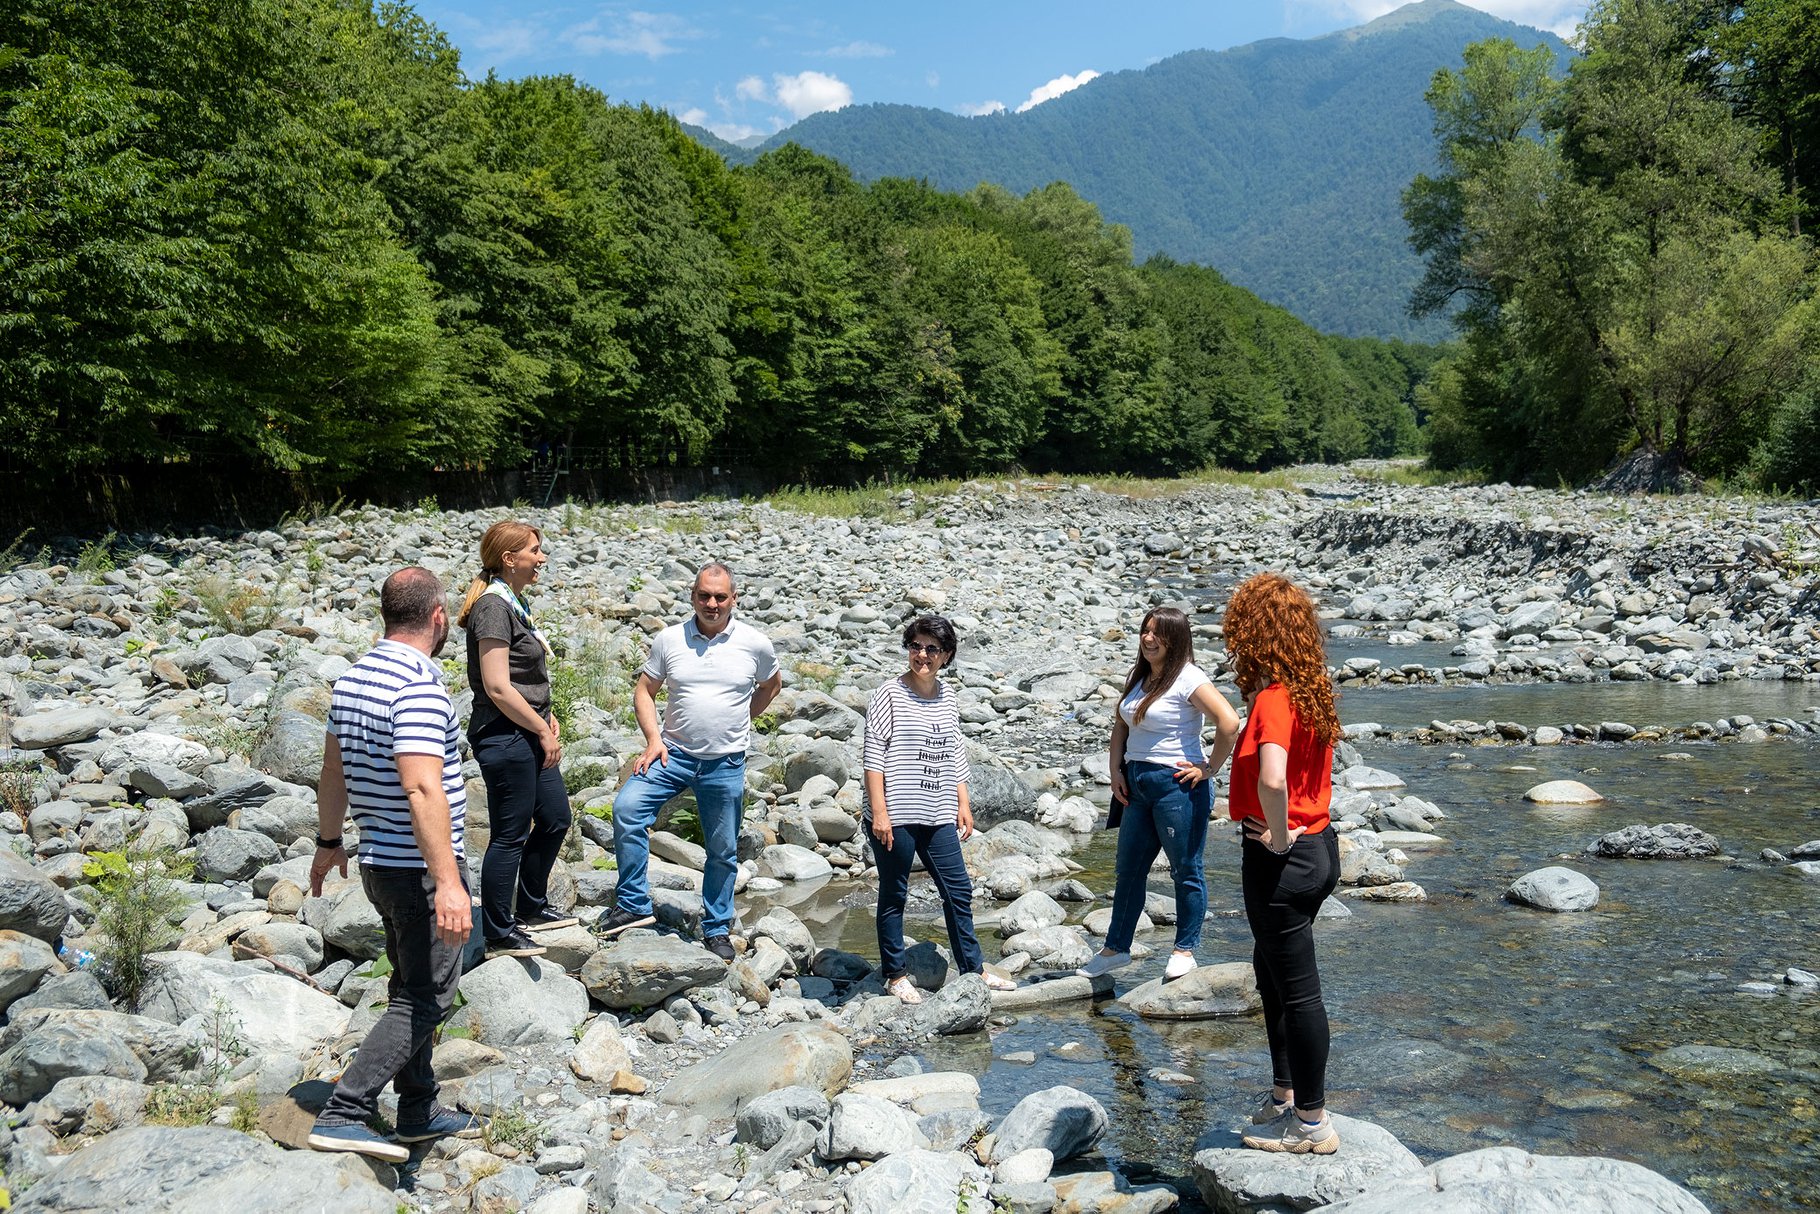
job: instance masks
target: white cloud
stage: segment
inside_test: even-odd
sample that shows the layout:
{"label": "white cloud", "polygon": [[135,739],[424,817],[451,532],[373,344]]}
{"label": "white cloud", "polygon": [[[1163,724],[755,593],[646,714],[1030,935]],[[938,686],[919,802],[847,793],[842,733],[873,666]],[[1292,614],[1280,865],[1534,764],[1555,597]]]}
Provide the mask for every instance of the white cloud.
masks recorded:
{"label": "white cloud", "polygon": [[834,76],[814,71],[804,71],[793,76],[780,74],[772,76],[776,101],[798,119],[819,112],[838,109],[852,103],[853,96],[851,87]]}
{"label": "white cloud", "polygon": [[925,76],[925,83],[931,89],[939,88],[941,79],[939,72],[930,69]]}
{"label": "white cloud", "polygon": [[735,87],[735,95],[741,100],[769,101],[769,93],[765,81],[757,75],[751,75],[740,80]]}
{"label": "white cloud", "polygon": [[675,14],[634,11],[612,12],[568,28],[563,35],[580,53],[592,55],[604,53],[640,55],[653,59],[678,52],[682,42],[703,37],[703,32]]}
{"label": "white cloud", "polygon": [[1080,87],[1099,76],[1099,72],[1090,69],[1071,76],[1065,74],[1055,78],[1033,90],[1025,101],[1016,107],[1016,112],[1023,113],[1037,105]]}
{"label": "white cloud", "polygon": [[957,113],[966,116],[981,116],[1004,112],[1006,108],[1003,102],[993,100],[981,103],[963,103],[957,107]]}
{"label": "white cloud", "polygon": [[469,45],[488,65],[530,55],[547,41],[547,31],[539,27],[521,23],[511,23],[482,30]]}
{"label": "white cloud", "polygon": [[865,41],[855,41],[840,46],[830,47],[821,53],[828,57],[853,59],[889,57],[894,54],[893,49],[876,43]]}

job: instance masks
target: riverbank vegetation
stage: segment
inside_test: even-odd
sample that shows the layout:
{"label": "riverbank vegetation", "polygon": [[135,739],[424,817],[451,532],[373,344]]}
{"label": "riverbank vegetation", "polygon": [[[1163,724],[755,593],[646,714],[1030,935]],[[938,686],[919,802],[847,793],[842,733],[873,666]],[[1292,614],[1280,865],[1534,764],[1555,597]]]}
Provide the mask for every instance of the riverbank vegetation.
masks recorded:
{"label": "riverbank vegetation", "polygon": [[1813,229],[1820,203],[1811,186],[1820,158],[1820,4],[1813,0],[1757,0],[1723,5],[1680,0],[1601,0],[1591,6],[1581,32],[1581,55],[1561,77],[1551,52],[1493,39],[1469,47],[1461,70],[1438,73],[1428,94],[1441,154],[1438,174],[1418,177],[1405,194],[1405,214],[1428,269],[1411,305],[1417,314],[1450,313],[1463,341],[1418,390],[1434,466],[1484,468],[1497,477],[1582,482],[1631,454],[1629,488],[1672,486],[1689,473],[1769,486],[1820,487],[1820,365]]}
{"label": "riverbank vegetation", "polygon": [[1222,463],[1243,468],[1413,452],[1418,440],[1412,393],[1437,351],[1407,343],[1329,339],[1198,265],[1133,261],[1129,234],[1059,182],[1020,197],[989,186],[958,195],[897,178],[860,186],[840,164],[790,146],[733,169],[662,112],[620,105],[567,77],[469,80],[446,36],[403,5],[342,0],[225,0],[205,5],[97,5],[68,0],[3,0],[0,40],[0,463],[41,483],[177,464],[293,473],[328,491],[360,474],[572,460],[606,468],[733,464],[805,484],[970,474],[1012,466],[1157,475]]}

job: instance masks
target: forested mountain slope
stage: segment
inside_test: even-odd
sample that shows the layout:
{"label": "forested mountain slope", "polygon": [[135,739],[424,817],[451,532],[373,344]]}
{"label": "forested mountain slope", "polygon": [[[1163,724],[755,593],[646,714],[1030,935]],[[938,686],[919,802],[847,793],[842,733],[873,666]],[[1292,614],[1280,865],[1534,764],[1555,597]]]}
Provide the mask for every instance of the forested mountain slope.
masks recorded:
{"label": "forested mountain slope", "polygon": [[1437,68],[1458,67],[1466,44],[1496,35],[1569,53],[1559,39],[1446,0],[1421,0],[1363,27],[1311,40],[1272,39],[1224,51],[1188,51],[1141,70],[1112,73],[1024,113],[969,118],[904,104],[857,106],[812,116],[775,136],[764,149],[794,142],[843,162],[863,181],[889,176],[924,177],[939,188],[960,191],[986,180],[1020,193],[1056,180],[1066,180],[1110,220],[1130,226],[1139,257],[1155,252],[1208,265],[1323,330],[1342,334],[1434,338],[1447,336],[1439,321],[1414,322],[1405,309],[1420,266],[1406,244],[1398,196],[1414,175],[1434,168],[1433,120],[1422,96]]}

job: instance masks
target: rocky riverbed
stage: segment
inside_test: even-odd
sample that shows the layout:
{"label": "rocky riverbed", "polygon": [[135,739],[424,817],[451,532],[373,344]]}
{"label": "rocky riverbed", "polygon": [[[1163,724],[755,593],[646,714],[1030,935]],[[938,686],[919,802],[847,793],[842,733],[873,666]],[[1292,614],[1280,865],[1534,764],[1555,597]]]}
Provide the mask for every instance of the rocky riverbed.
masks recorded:
{"label": "rocky riverbed", "polygon": [[[90,1209],[179,1192],[172,1208],[293,1207],[298,1184],[352,1209],[955,1210],[971,1199],[1021,1211],[1281,1208],[1416,1209],[1419,1192],[1481,1188],[1500,1209],[1542,1208],[1562,1192],[1600,1192],[1611,1209],[1701,1209],[1688,1194],[1636,1165],[1479,1150],[1426,1167],[1382,1129],[1352,1121],[1342,1162],[1263,1158],[1210,1138],[1176,1185],[1132,1185],[1095,1154],[1110,1115],[1100,1101],[1064,1084],[1032,1091],[998,1120],[982,1112],[978,1080],[917,1062],[931,1039],[985,1038],[1022,1013],[1113,995],[1112,982],[1059,977],[1090,954],[1108,911],[1074,859],[1096,825],[1109,717],[1142,610],[1159,601],[1190,607],[1202,663],[1217,670],[1223,590],[1257,568],[1286,569],[1317,593],[1340,647],[1365,644],[1433,655],[1421,662],[1337,659],[1342,689],[1420,684],[1819,681],[1814,532],[1806,507],[1721,501],[1636,501],[1502,488],[1416,489],[1304,469],[1299,492],[1216,484],[1151,498],[1034,482],[975,483],[936,497],[909,492],[868,514],[834,518],[739,502],[529,511],[553,556],[537,606],[557,638],[577,822],[553,891],[587,921],[611,901],[610,825],[601,814],[636,743],[628,690],[649,633],[684,613],[693,568],[720,558],[739,575],[742,615],[777,641],[787,685],[755,741],[740,879],[741,955],[729,968],[696,945],[701,854],[681,814],[653,839],[660,928],[603,948],[585,927],[552,933],[545,959],[476,964],[436,1061],[454,1099],[494,1120],[484,1141],[440,1143],[400,1172],[292,1150],[383,998],[376,918],[353,881],[306,896],[326,687],[373,639],[377,580],[400,563],[423,563],[460,588],[484,527],[512,513],[356,510],[252,534],[137,536],[0,576],[0,702],[7,724],[0,855],[0,1098],[10,1109],[0,1151],[21,1209]],[[830,945],[787,908],[798,891],[833,880],[870,905],[856,758],[866,694],[901,667],[897,630],[924,609],[953,616],[965,641],[957,666],[983,829],[968,846],[988,956],[1025,985],[993,997],[931,942],[912,949],[913,974],[932,996],[914,1010],[884,996],[870,960]],[[1421,856],[1455,829],[1448,813],[1347,744],[1335,763],[1347,901],[1421,901]],[[88,953],[105,952],[91,852],[174,850],[191,863],[167,944],[135,1006],[117,1002]],[[1817,728],[1808,713],[1695,721],[1437,721],[1414,731],[1353,722],[1352,739],[1548,748],[1664,741],[1794,745]],[[1158,1020],[1244,1016],[1256,1009],[1247,966],[1225,964],[1173,985],[1125,984],[1121,1005]],[[1640,822],[1586,833],[1591,855],[1707,848],[1696,827]],[[1571,867],[1539,866],[1508,893],[1523,904],[1572,913],[1597,904],[1598,888]],[[484,789],[470,780],[470,857],[484,849]],[[1812,843],[1758,861],[1806,872]],[[1173,900],[1157,891],[1146,911],[1154,926],[1173,923]]]}

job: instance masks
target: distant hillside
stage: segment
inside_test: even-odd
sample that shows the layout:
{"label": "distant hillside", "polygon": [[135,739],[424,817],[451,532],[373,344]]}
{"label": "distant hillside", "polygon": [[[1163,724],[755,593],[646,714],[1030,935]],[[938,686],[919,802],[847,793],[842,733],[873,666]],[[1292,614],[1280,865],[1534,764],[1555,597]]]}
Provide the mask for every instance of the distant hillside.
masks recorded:
{"label": "distant hillside", "polygon": [[1027,112],[972,118],[906,105],[859,106],[812,116],[765,142],[763,151],[792,141],[845,162],[862,180],[888,176],[925,177],[944,190],[965,190],[989,180],[1020,193],[1058,179],[1068,181],[1111,220],[1130,226],[1139,257],[1158,251],[1211,266],[1323,330],[1342,334],[1431,339],[1447,335],[1440,322],[1412,322],[1404,310],[1420,266],[1406,245],[1398,195],[1415,174],[1433,167],[1432,119],[1422,97],[1435,70],[1458,65],[1465,45],[1495,35],[1571,53],[1558,38],[1446,0],[1421,0],[1363,27],[1309,40],[1272,39],[1221,52],[1187,51],[1143,70],[1112,73]]}

